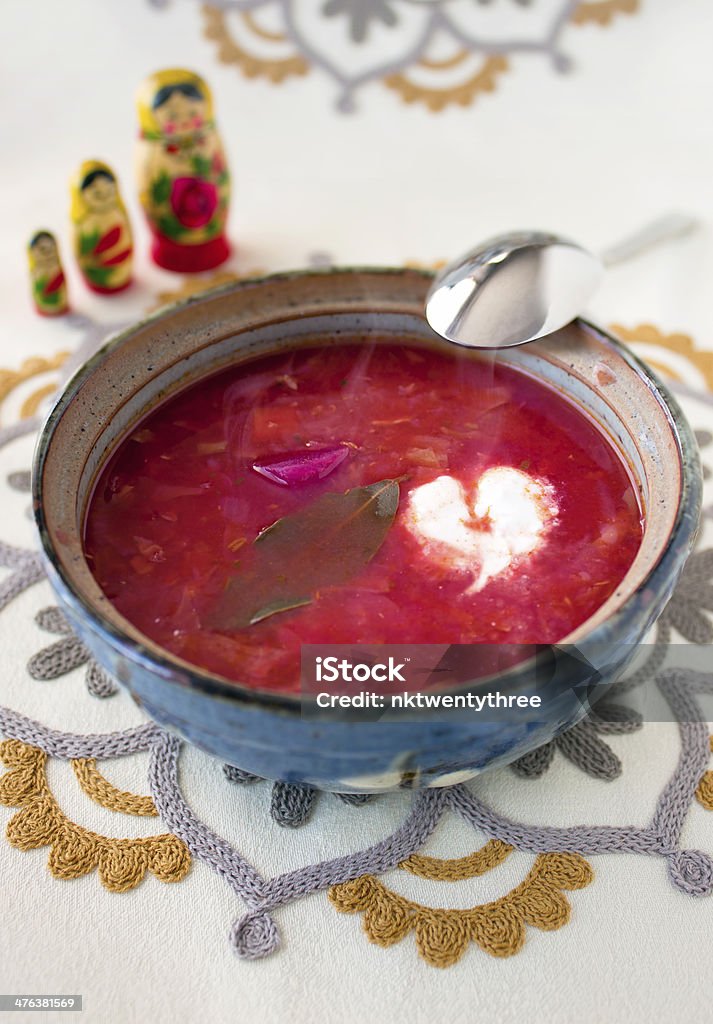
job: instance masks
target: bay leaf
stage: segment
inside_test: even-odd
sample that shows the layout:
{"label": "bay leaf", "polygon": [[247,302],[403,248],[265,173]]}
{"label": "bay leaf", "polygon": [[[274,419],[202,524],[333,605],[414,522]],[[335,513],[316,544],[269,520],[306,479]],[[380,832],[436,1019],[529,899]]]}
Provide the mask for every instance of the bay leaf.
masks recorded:
{"label": "bay leaf", "polygon": [[326,493],[298,512],[283,517],[260,533],[253,544],[251,563],[245,572],[232,577],[214,608],[203,621],[204,628],[220,631],[242,629],[278,613],[310,603],[320,587],[343,584],[354,577],[374,556],[381,546],[395,517],[399,500],[399,480],[384,480],[340,493]]}
{"label": "bay leaf", "polygon": [[286,611],[295,609],[311,603],[312,597],[303,597],[301,598],[281,598],[255,612],[250,619],[250,625],[253,625],[275,614]]}

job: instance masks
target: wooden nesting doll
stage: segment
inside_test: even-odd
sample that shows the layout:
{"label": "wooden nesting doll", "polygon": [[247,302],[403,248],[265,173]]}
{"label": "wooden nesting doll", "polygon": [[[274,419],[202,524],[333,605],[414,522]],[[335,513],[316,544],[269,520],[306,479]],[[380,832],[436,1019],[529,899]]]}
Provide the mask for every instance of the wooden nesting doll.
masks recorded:
{"label": "wooden nesting doll", "polygon": [[46,316],[57,316],[65,313],[69,310],[65,278],[60,259],[57,241],[51,232],[41,229],[33,235],[28,244],[28,255],[32,288],[32,295],[37,313]]}
{"label": "wooden nesting doll", "polygon": [[208,270],[222,263],[231,253],[225,232],[230,195],[230,178],[222,143],[213,119],[213,104],[210,89],[200,76],[184,69],[170,69],[154,73],[142,84],[137,97],[140,132],[137,165],[137,175],[141,202],[153,236],[152,257],[158,265],[177,272],[190,273]]}
{"label": "wooden nesting doll", "polygon": [[120,194],[117,179],[110,167],[103,162],[93,160],[82,163],[71,185],[71,217],[74,233],[74,250],[81,272],[89,288],[96,292],[109,294],[124,290],[131,282],[133,258],[132,234],[126,210]]}

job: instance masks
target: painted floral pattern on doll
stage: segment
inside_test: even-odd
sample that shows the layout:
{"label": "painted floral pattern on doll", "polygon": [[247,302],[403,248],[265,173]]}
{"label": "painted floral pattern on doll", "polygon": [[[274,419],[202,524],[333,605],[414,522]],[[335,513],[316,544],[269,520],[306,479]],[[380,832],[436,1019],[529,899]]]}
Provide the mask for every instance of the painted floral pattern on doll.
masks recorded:
{"label": "painted floral pattern on doll", "polygon": [[212,97],[209,87],[197,74],[181,69],[170,69],[155,73],[145,81],[139,93],[138,106],[141,133],[138,154],[138,175],[141,202],[154,237],[152,256],[160,266],[179,272],[190,273],[209,269],[223,262],[230,253],[225,233],[230,195],[230,178],[222,143],[214,124]]}
{"label": "painted floral pattern on doll", "polygon": [[133,240],[127,213],[120,194],[115,174],[107,164],[94,160],[83,162],[72,184],[72,200],[71,219],[73,224],[75,253],[82,275],[89,288],[99,293],[113,293],[125,289],[131,282],[133,258]]}

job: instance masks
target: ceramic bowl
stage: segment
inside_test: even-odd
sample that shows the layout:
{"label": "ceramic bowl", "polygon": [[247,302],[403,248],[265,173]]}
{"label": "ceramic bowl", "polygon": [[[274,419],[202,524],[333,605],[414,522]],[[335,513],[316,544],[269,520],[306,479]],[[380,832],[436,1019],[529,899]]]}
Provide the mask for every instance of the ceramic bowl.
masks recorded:
{"label": "ceramic bowl", "polygon": [[[543,707],[502,723],[470,718],[434,721],[429,712],[415,712],[394,722],[319,721],[302,717],[300,699],[254,691],[205,672],[160,649],[118,613],[96,584],[83,553],[82,527],[87,501],[98,473],[121,438],[161,400],[219,368],[291,347],[383,338],[432,347],[450,347],[430,331],[421,313],[430,275],[410,270],[348,269],[294,273],[231,285],[163,310],[112,339],[77,372],[51,411],[39,439],[34,466],[34,509],[49,577],[65,613],[98,662],[123,684],[152,718],[218,758],[257,775],[337,791],[374,791],[402,785],[443,786],[520,757],[575,723],[588,709],[593,683],[597,694],[617,678],[666,604],[693,544],[700,509],[701,479],[695,439],[674,400],[649,369],[606,332],[579,320],[540,342],[505,352],[501,358],[534,374],[571,397],[602,425],[629,461],[647,513],[642,547],[616,592],[566,641],[585,653],[584,659],[556,659],[553,696]],[[527,693],[533,689],[533,662],[526,662],[497,677],[500,692]]]}

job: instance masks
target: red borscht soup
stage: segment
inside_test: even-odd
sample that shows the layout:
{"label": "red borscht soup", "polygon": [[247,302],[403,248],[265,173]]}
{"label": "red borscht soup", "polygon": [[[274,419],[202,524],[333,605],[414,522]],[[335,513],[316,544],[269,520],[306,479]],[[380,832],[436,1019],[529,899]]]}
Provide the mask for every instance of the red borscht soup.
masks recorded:
{"label": "red borscht soup", "polygon": [[85,550],[96,579],[116,608],[146,636],[188,662],[249,687],[277,691],[298,691],[300,646],[306,643],[544,644],[559,641],[587,619],[616,589],[635,557],[642,535],[642,509],[628,468],[608,437],[580,410],[548,386],[511,367],[463,353],[451,354],[387,342],[306,348],[236,366],[194,384],[153,411],[120,444],[100,475],[86,513]]}

